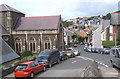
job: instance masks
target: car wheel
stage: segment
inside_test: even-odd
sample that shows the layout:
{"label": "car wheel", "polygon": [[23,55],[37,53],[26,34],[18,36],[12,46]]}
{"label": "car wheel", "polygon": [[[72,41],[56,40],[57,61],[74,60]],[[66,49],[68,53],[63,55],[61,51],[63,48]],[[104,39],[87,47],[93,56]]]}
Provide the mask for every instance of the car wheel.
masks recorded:
{"label": "car wheel", "polygon": [[16,76],[15,79],[18,79]]}
{"label": "car wheel", "polygon": [[68,55],[66,59],[67,61],[68,57]]}
{"label": "car wheel", "polygon": [[110,61],[113,68],[115,67],[111,59]]}
{"label": "car wheel", "polygon": [[52,66],[51,62],[50,64],[49,62],[49,68],[53,67]]}
{"label": "car wheel", "polygon": [[60,61],[59,58],[57,62],[59,65]]}
{"label": "car wheel", "polygon": [[33,78],[34,77],[34,73],[33,72],[30,74],[30,78]]}
{"label": "car wheel", "polygon": [[46,71],[46,67],[44,65],[43,70],[44,71]]}
{"label": "car wheel", "polygon": [[65,58],[62,58],[62,62],[64,59]]}

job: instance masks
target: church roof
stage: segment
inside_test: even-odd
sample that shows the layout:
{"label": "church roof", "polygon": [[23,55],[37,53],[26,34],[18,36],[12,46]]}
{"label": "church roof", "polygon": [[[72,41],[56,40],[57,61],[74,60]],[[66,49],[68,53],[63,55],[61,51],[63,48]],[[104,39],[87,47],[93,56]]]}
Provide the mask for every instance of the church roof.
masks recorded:
{"label": "church roof", "polygon": [[56,15],[58,16],[45,16],[31,17],[23,17],[19,18],[15,26],[15,29],[13,30],[44,30],[53,29],[57,29],[58,28],[58,24],[60,21],[60,15]]}
{"label": "church roof", "polygon": [[5,4],[1,4],[0,7],[0,11],[10,11],[20,13],[25,14],[21,12]]}
{"label": "church roof", "polygon": [[4,35],[8,35],[9,33],[0,23],[0,34]]}

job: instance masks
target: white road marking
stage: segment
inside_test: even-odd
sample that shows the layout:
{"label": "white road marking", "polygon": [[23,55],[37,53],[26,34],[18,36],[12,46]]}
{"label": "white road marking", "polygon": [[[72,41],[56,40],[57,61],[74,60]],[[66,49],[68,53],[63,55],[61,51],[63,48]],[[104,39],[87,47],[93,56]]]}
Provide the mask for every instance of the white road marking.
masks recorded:
{"label": "white road marking", "polygon": [[96,61],[90,58],[79,56],[81,58],[85,60],[89,60],[97,62],[97,63],[102,65],[106,67],[110,67],[109,66],[105,64],[98,61]]}
{"label": "white road marking", "polygon": [[98,62],[96,63],[100,64],[106,67],[110,67],[109,66],[97,61],[94,62]]}
{"label": "white road marking", "polygon": [[71,62],[74,63],[78,61],[76,61]]}

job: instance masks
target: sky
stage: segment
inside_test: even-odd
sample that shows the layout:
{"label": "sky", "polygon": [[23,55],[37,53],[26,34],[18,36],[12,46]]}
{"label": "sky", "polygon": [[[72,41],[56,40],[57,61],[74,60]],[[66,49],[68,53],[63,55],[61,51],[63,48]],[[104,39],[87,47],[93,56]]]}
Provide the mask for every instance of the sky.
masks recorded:
{"label": "sky", "polygon": [[74,18],[78,17],[82,17],[81,18],[85,16],[90,17],[90,16],[105,15],[108,13],[113,12],[118,10],[118,4],[119,0],[0,0],[1,5],[2,4],[6,4],[26,14],[26,16],[46,16],[57,15],[61,15],[64,21],[65,20]]}

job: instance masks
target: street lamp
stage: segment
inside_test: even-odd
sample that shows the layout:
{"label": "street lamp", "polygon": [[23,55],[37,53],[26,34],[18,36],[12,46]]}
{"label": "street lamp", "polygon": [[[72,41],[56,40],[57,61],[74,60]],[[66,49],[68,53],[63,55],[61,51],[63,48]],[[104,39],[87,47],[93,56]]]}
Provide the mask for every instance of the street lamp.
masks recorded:
{"label": "street lamp", "polygon": [[40,40],[41,38],[40,43],[40,49],[42,52],[42,33],[40,31]]}
{"label": "street lamp", "polygon": [[28,50],[28,44],[27,33],[25,33],[26,37],[26,50]]}

